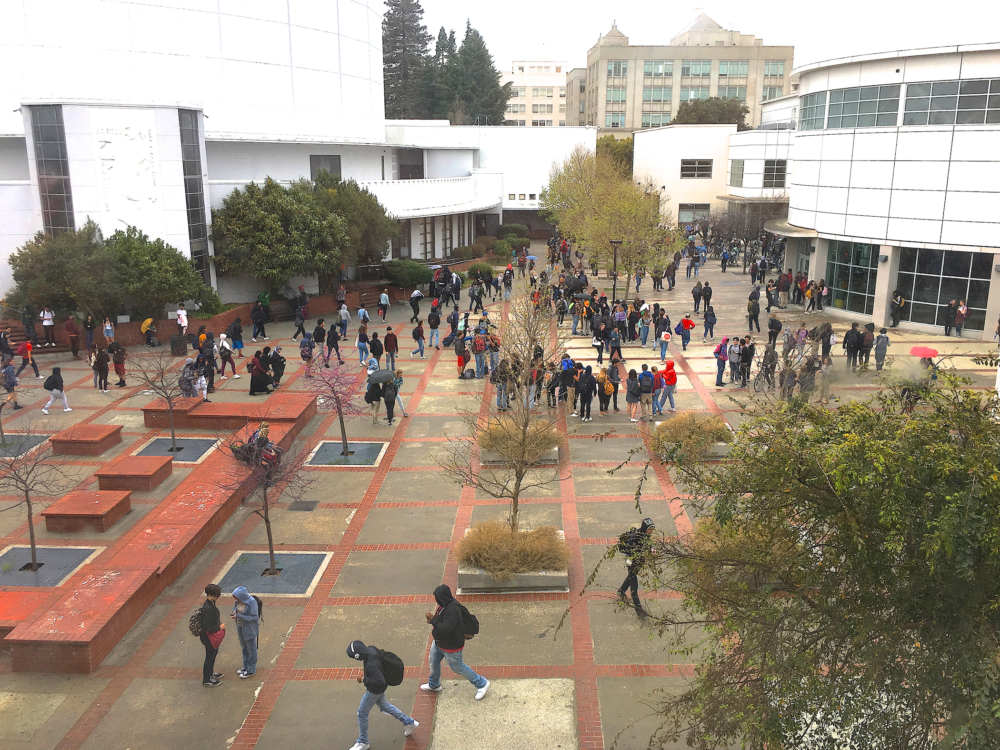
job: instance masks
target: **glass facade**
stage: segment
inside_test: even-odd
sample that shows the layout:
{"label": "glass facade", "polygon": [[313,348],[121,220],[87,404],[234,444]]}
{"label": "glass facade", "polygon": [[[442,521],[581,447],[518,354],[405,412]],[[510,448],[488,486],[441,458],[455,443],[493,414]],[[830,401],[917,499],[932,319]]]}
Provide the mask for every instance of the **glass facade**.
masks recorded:
{"label": "glass facade", "polygon": [[823,129],[825,120],[826,91],[800,97],[799,120],[799,130],[810,130]]}
{"label": "glass facade", "polygon": [[628,75],[628,60],[617,60],[613,61],[609,60],[607,63],[607,73],[608,77],[622,77]]}
{"label": "glass facade", "polygon": [[685,101],[699,99],[708,99],[710,89],[707,85],[703,87],[681,87],[680,92],[680,101]]}
{"label": "glass facade", "polygon": [[744,159],[732,159],[730,162],[730,166],[729,185],[732,187],[743,187],[744,175]]}
{"label": "glass facade", "polygon": [[903,121],[903,125],[973,124],[1000,123],[1000,79],[981,79],[979,80],[952,81],[912,84],[907,84]]}
{"label": "glass facade", "polygon": [[769,60],[765,61],[764,76],[767,77],[784,76],[784,61],[780,61]]}
{"label": "glass facade", "polygon": [[684,77],[709,77],[711,74],[711,60],[682,60],[682,70],[681,75]]}
{"label": "glass facade", "polygon": [[718,91],[718,97],[723,98],[736,99],[742,101],[746,101],[747,86],[719,86]]}
{"label": "glass facade", "polygon": [[991,275],[993,271],[993,254],[909,248],[902,246],[896,287],[907,301],[900,319],[930,325],[944,325],[943,310],[950,300],[965,300],[969,310],[964,327],[974,330],[984,330]]}
{"label": "glass facade", "polygon": [[75,223],[63,117],[61,105],[30,106],[30,113],[44,231],[49,234],[75,230]]}
{"label": "glass facade", "polygon": [[682,225],[689,224],[696,221],[707,221],[710,216],[710,204],[679,204],[678,224]]}
{"label": "glass facade", "polygon": [[672,90],[670,86],[660,87],[648,86],[643,88],[643,101],[652,102],[667,102],[671,101],[672,95]]}
{"label": "glass facade", "polygon": [[836,308],[866,315],[873,313],[878,261],[880,245],[843,241],[830,241],[828,249],[828,262],[825,282],[830,289],[830,296],[823,302]]}
{"label": "glass facade", "polygon": [[670,124],[671,115],[668,111],[664,113],[642,113],[641,118],[641,125],[643,128],[658,127]]}
{"label": "glass facade", "polygon": [[197,270],[201,273],[206,285],[211,283],[209,266],[208,235],[201,160],[198,114],[195,110],[178,110],[182,157],[191,257]]}
{"label": "glass facade", "polygon": [[673,61],[653,60],[655,61],[647,60],[644,63],[644,76],[651,77],[669,77],[673,75]]}
{"label": "glass facade", "polygon": [[861,87],[829,91],[827,128],[846,128],[880,126],[896,126],[901,85],[893,85]]}

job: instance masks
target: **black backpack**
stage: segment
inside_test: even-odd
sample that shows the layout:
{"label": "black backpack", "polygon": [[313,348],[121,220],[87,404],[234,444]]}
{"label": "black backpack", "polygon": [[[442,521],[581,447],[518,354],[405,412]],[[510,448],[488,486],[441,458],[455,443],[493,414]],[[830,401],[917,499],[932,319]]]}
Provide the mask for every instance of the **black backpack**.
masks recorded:
{"label": "black backpack", "polygon": [[395,653],[376,648],[377,652],[376,658],[380,661],[383,676],[388,686],[399,686],[402,682],[404,678],[404,664],[400,658]]}
{"label": "black backpack", "polygon": [[251,595],[255,601],[257,605],[258,609],[258,618],[260,622],[263,622],[263,613],[262,615],[263,607],[263,603],[260,597],[256,595]]}
{"label": "black backpack", "polygon": [[642,373],[639,378],[640,382],[640,393],[652,393],[653,389],[653,375],[647,371]]}
{"label": "black backpack", "polygon": [[480,632],[480,625],[478,619],[462,604],[456,601],[457,606],[460,608],[463,620],[463,632],[466,640],[470,640]]}

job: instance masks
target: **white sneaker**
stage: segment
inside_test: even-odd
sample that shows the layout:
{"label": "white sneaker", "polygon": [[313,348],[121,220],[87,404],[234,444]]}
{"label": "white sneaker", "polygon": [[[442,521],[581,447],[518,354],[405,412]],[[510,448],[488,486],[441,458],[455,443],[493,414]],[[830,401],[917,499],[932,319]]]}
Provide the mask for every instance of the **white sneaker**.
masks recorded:
{"label": "white sneaker", "polygon": [[64,412],[72,412],[73,410],[72,408],[66,407],[65,409],[64,407]]}
{"label": "white sneaker", "polygon": [[427,692],[441,692],[443,689],[443,685],[436,688],[432,688],[429,683],[425,683],[420,685],[420,690]]}
{"label": "white sneaker", "polygon": [[253,343],[257,343],[257,339],[255,338],[253,338],[251,339]]}
{"label": "white sneaker", "polygon": [[48,415],[49,415],[49,413],[48,409],[44,408],[41,410],[43,414]]}
{"label": "white sneaker", "polygon": [[238,374],[234,374],[233,377],[233,379],[239,379],[242,377]]}
{"label": "white sneaker", "polygon": [[368,744],[357,742],[349,750],[369,750],[371,746]]}
{"label": "white sneaker", "polygon": [[578,413],[574,411],[570,416],[574,417],[578,416]]}
{"label": "white sneaker", "polygon": [[227,376],[222,376],[221,375],[220,380],[224,380],[223,381],[228,379]]}
{"label": "white sneaker", "polygon": [[486,683],[482,688],[478,689],[475,696],[475,700],[479,701],[483,699],[487,693],[489,689],[491,684],[488,679]]}
{"label": "white sneaker", "polygon": [[413,724],[405,726],[403,734],[404,736],[408,736],[412,735],[416,728],[420,726],[418,721],[414,720]]}
{"label": "white sneaker", "polygon": [[263,339],[265,341],[269,341],[270,339],[270,337],[268,337],[264,336]]}

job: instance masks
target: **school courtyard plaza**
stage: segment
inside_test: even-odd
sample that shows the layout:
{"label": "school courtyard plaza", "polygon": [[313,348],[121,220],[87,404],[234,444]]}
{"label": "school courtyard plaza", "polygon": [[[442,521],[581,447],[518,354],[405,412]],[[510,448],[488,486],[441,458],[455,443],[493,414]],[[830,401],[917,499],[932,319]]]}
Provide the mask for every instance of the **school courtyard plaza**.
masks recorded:
{"label": "school courtyard plaza", "polygon": [[[356,639],[396,652],[407,665],[403,684],[388,691],[387,698],[421,724],[407,739],[398,720],[371,712],[371,748],[588,748],[641,748],[658,723],[647,705],[655,689],[675,690],[692,673],[613,596],[625,573],[621,559],[603,566],[595,586],[579,596],[589,573],[622,531],[649,515],[666,535],[687,531],[695,521],[675,489],[669,466],[655,465],[637,511],[634,495],[645,453],[612,477],[606,472],[649,441],[651,425],[629,423],[622,394],[621,413],[584,423],[565,414],[556,483],[522,501],[522,526],[552,524],[562,529],[572,552],[568,593],[461,595],[481,624],[481,633],[465,647],[465,662],[493,682],[489,695],[477,703],[472,686],[444,669],[442,693],[420,693],[431,643],[423,613],[434,608],[432,590],[441,583],[457,588],[456,546],[472,523],[507,514],[506,505],[448,481],[440,468],[449,440],[464,436],[463,411],[479,410],[494,391],[488,380],[458,380],[453,350],[429,351],[427,360],[408,358],[410,307],[397,304],[387,316],[404,350],[397,362],[404,372],[403,399],[409,415],[390,427],[359,416],[347,423],[350,440],[368,444],[376,466],[330,466],[341,434],[335,414],[314,408],[288,322],[269,327],[270,342],[284,345],[289,371],[275,395],[249,397],[248,377],[218,382],[205,420],[185,419],[177,431],[186,449],[168,463],[163,439],[162,412],[145,414],[155,401],[132,382],[105,395],[94,389],[87,361],[40,353],[42,373],[61,366],[73,412],[44,415],[42,382],[25,377],[19,390],[24,411],[1,414],[7,435],[28,429],[49,437],[75,426],[119,440],[96,455],[61,455],[66,481],[41,503],[112,487],[126,475],[133,481],[128,512],[106,529],[67,530],[36,515],[38,543],[56,586],[27,586],[17,564],[0,566],[0,627],[50,671],[25,671],[7,640],[0,658],[0,748],[8,750],[349,748],[358,737],[359,670],[344,651]],[[226,676],[216,690],[201,687],[202,646],[187,627],[208,582],[223,586],[219,609],[227,622],[233,586],[260,580],[267,549],[263,522],[236,498],[216,498],[227,461],[217,442],[263,417],[290,452],[306,451],[318,479],[304,495],[281,496],[271,515],[283,588],[265,591],[257,673],[249,680],[236,677],[242,660],[234,632],[223,642],[215,668]],[[712,261],[700,276],[715,288],[716,341],[703,344],[700,320],[687,352],[673,341],[668,352],[678,369],[677,409],[721,414],[736,428],[750,392],[715,387],[714,347],[723,336],[744,332],[749,276],[722,272]],[[904,362],[912,345],[930,345],[980,388],[994,387],[995,372],[971,362],[996,344],[919,333],[891,332],[890,358]],[[59,663],[61,641],[98,630],[110,649],[96,664]],[[691,308],[691,280],[680,277],[675,291],[654,293],[647,277],[638,296],[664,305],[674,323]],[[1,553],[29,544],[24,506],[0,513]],[[867,397],[878,388],[872,372],[838,379],[831,403]],[[627,347],[627,368],[659,364],[651,348]],[[571,337],[572,358],[596,365],[589,336]],[[784,325],[813,327],[829,318],[780,310]],[[679,605],[668,593],[645,599],[651,612]],[[129,580],[146,595],[125,600]],[[53,632],[51,647],[26,645]],[[830,318],[841,341],[847,321]],[[838,342],[834,361],[842,374],[845,361]],[[109,612],[131,608],[131,616],[115,621]],[[119,462],[139,455],[130,475]],[[487,307],[502,316],[500,300]]]}

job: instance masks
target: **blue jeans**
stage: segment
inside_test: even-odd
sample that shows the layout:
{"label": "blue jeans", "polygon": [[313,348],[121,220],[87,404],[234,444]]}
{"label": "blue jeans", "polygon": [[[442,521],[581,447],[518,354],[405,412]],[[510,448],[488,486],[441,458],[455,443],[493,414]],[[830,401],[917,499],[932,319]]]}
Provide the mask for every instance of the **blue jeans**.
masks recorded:
{"label": "blue jeans", "polygon": [[243,662],[243,670],[250,675],[256,673],[257,659],[257,638],[244,639],[242,628],[237,628],[238,639],[242,650]]}
{"label": "blue jeans", "polygon": [[644,347],[646,346],[649,330],[649,326],[640,326],[640,338],[642,346]]}
{"label": "blue jeans", "polygon": [[512,292],[512,286],[506,286],[505,284],[504,289],[504,300],[509,300]]}
{"label": "blue jeans", "polygon": [[398,403],[400,410],[405,416],[406,410],[402,400],[401,395],[397,393],[396,402]]}
{"label": "blue jeans", "polygon": [[359,364],[365,364],[365,363],[369,356],[369,348],[367,343],[363,343],[359,342],[358,346],[359,360]]}
{"label": "blue jeans", "polygon": [[416,349],[411,352],[411,356],[418,353],[420,357],[424,357],[424,343],[423,339],[416,340],[417,345],[417,349]]}
{"label": "blue jeans", "polygon": [[578,324],[580,320],[579,316],[574,314],[572,317],[572,335],[577,335]]}
{"label": "blue jeans", "polygon": [[690,330],[684,327],[682,334],[682,347],[685,351],[687,346],[690,342]]}
{"label": "blue jeans", "polygon": [[496,387],[497,401],[497,409],[507,409],[509,406],[508,396],[506,386],[504,383],[497,383]]}
{"label": "blue jeans", "polygon": [[665,356],[669,345],[669,341],[664,341],[660,340],[660,353],[661,361],[665,361]]}
{"label": "blue jeans", "polygon": [[365,745],[369,744],[368,734],[369,716],[371,709],[377,705],[381,711],[399,720],[406,726],[413,725],[415,721],[386,700],[384,693],[374,694],[366,690],[363,696],[357,713],[359,726],[359,733],[358,742]]}
{"label": "blue jeans", "polygon": [[696,264],[693,266],[694,270],[694,274],[696,278],[699,276],[699,270],[700,264]]}
{"label": "blue jeans", "polygon": [[446,659],[451,670],[458,675],[467,678],[478,690],[486,685],[487,680],[463,663],[462,650],[455,652],[444,652],[434,643],[431,648],[429,660],[430,670],[428,685],[434,689],[440,687],[441,664],[442,659]]}
{"label": "blue jeans", "polygon": [[652,406],[652,415],[662,414],[662,406],[660,398],[661,393],[663,389],[658,389],[653,391],[651,404]]}
{"label": "blue jeans", "polygon": [[712,337],[714,340],[714,325],[710,325],[706,323],[704,327],[705,328],[703,338]]}
{"label": "blue jeans", "polygon": [[689,265],[687,267],[687,278],[690,278],[691,276],[692,271],[692,267],[693,266]]}
{"label": "blue jeans", "polygon": [[726,370],[727,359],[717,359],[717,379],[716,386],[724,386],[723,378]]}
{"label": "blue jeans", "polygon": [[490,350],[489,353],[489,363],[490,371],[492,372],[498,367],[499,361],[499,352]]}
{"label": "blue jeans", "polygon": [[485,357],[484,353],[475,353],[476,373],[476,378],[484,378],[485,361]]}
{"label": "blue jeans", "polygon": [[393,352],[385,351],[386,361],[386,369],[395,371],[396,361],[396,356],[397,352]]}
{"label": "blue jeans", "polygon": [[661,415],[663,410],[663,406],[667,399],[669,399],[671,409],[675,408],[675,404],[673,394],[676,388],[676,385],[665,385],[663,389],[661,389],[658,407],[654,397],[654,409],[658,408]]}
{"label": "blue jeans", "polygon": [[428,341],[428,346],[438,346],[440,341],[439,329],[435,328],[430,330]]}
{"label": "blue jeans", "polygon": [[348,323],[344,321],[339,324],[340,330],[340,334],[341,338],[346,338]]}

